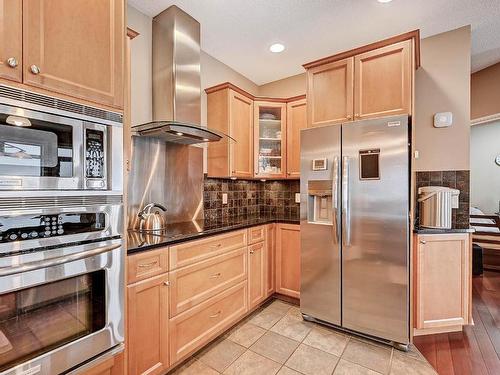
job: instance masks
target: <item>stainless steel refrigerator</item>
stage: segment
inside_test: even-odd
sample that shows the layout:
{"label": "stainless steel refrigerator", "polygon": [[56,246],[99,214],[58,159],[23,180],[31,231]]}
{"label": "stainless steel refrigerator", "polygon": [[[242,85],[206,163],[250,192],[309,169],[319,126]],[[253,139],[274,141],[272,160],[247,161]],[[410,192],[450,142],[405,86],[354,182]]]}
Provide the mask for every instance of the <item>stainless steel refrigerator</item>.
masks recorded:
{"label": "stainless steel refrigerator", "polygon": [[406,346],[409,341],[409,185],[410,176],[409,155],[409,117],[394,116],[371,120],[367,120],[302,130],[301,135],[301,311],[305,319],[322,322],[386,341],[396,346]]}

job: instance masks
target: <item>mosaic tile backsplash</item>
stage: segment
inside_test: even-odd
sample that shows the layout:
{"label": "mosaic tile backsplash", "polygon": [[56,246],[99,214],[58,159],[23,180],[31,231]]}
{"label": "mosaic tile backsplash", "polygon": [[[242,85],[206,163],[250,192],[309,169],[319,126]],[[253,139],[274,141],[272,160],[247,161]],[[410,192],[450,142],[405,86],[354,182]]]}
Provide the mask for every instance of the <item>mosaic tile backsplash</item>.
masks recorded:
{"label": "mosaic tile backsplash", "polygon": [[[425,186],[442,186],[460,190],[459,201],[459,209],[452,209],[452,228],[463,229],[469,227],[470,183],[470,170],[461,170],[459,171],[444,171],[416,172],[416,180],[417,188]],[[418,203],[416,206],[417,210],[416,215],[418,225]]]}
{"label": "mosaic tile backsplash", "polygon": [[[277,216],[294,220],[299,218],[299,204],[295,202],[295,193],[300,192],[300,184],[298,180],[268,181],[216,179],[206,177],[204,183],[204,215],[205,219],[214,220],[226,220],[234,217],[248,215],[268,215]],[[223,194],[227,192],[228,198],[227,204],[223,204]]]}

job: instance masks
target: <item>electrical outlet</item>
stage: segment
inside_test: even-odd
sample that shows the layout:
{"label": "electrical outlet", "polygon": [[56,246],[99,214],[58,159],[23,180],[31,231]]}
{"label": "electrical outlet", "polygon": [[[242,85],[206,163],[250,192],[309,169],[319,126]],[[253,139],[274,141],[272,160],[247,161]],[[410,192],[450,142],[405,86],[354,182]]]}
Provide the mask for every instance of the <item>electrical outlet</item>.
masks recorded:
{"label": "electrical outlet", "polygon": [[300,203],[300,193],[295,193],[295,203]]}
{"label": "electrical outlet", "polygon": [[222,196],[222,204],[227,204],[228,202],[228,195],[227,193],[223,193]]}

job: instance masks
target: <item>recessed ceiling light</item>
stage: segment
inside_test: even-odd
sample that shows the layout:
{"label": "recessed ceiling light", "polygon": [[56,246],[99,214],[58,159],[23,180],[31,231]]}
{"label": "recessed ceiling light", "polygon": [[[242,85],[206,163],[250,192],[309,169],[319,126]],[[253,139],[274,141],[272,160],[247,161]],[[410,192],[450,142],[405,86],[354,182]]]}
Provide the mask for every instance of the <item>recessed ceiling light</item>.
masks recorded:
{"label": "recessed ceiling light", "polygon": [[388,3],[392,1],[393,0],[377,0],[378,2],[383,3]]}
{"label": "recessed ceiling light", "polygon": [[283,51],[284,51],[285,47],[284,45],[279,43],[274,43],[276,44],[272,44],[269,49],[270,49],[271,52],[275,53],[279,53]]}
{"label": "recessed ceiling light", "polygon": [[181,132],[176,132],[176,135],[181,136],[183,136],[185,134]]}

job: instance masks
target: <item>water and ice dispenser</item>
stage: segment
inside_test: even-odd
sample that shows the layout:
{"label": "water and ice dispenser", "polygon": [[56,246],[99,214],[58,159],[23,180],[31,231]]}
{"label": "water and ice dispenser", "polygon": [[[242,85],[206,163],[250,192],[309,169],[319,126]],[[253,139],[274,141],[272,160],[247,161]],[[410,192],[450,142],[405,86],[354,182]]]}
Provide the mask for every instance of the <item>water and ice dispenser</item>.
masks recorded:
{"label": "water and ice dispenser", "polygon": [[328,224],[332,224],[333,219],[332,188],[332,180],[308,180],[308,223]]}

